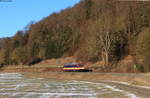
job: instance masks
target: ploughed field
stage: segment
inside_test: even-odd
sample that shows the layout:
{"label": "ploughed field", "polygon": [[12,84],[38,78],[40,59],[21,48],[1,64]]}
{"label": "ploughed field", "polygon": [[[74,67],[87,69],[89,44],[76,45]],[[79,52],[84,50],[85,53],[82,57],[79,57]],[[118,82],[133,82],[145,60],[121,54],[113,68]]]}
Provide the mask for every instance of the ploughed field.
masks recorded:
{"label": "ploughed field", "polygon": [[20,73],[0,73],[0,98],[137,98],[141,97],[146,98],[150,96],[145,97],[141,96],[131,90],[121,89],[114,85],[110,85],[109,83],[92,82],[75,80],[62,80],[50,79],[46,78],[32,77],[33,78],[24,75]]}

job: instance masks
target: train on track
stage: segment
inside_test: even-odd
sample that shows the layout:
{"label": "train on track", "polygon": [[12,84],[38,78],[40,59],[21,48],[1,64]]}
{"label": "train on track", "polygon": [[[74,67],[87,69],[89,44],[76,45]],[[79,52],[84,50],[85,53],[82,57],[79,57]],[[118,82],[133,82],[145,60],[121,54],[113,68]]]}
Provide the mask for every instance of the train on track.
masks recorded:
{"label": "train on track", "polygon": [[63,71],[74,72],[87,72],[92,71],[84,67],[84,64],[78,63],[66,63],[68,64],[64,64],[63,69]]}

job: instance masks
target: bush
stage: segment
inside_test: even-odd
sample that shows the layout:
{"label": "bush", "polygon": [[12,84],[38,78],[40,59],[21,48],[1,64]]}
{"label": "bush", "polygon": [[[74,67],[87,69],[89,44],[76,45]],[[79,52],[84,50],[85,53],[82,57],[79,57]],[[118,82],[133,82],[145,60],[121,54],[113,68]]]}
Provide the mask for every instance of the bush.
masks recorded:
{"label": "bush", "polygon": [[38,63],[42,61],[42,59],[37,57],[33,58],[31,58],[25,62],[25,64],[31,66]]}
{"label": "bush", "polygon": [[138,41],[137,39],[136,53],[136,57],[138,65],[142,66],[143,67],[139,67],[143,69],[140,69],[146,71],[144,72],[150,71],[150,29],[147,29],[145,30],[139,34]]}
{"label": "bush", "polygon": [[13,64],[23,64],[23,63],[26,59],[27,58],[27,54],[25,48],[26,47],[17,47],[19,48],[15,48],[11,55],[11,59]]}

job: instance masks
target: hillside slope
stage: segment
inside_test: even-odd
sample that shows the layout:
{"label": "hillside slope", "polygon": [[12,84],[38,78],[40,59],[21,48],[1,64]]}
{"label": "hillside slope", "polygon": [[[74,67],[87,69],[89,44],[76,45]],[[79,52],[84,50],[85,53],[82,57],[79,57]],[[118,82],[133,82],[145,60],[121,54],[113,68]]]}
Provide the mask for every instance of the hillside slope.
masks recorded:
{"label": "hillside slope", "polygon": [[[150,32],[149,28],[150,24],[150,14],[149,16],[150,8],[150,2],[140,2],[134,1],[130,2],[129,0],[128,2],[109,0],[106,1],[102,0],[82,0],[77,4],[74,7],[63,10],[59,13],[54,13],[38,22],[29,24],[27,30],[22,30],[17,32],[13,37],[0,39],[0,64],[28,64],[33,61],[37,59],[42,60],[48,59],[65,57],[74,56],[78,61],[95,63],[96,62],[103,62],[102,66],[108,70],[116,68],[121,66],[117,63],[128,55],[131,55],[134,59],[133,58],[134,63],[130,65],[136,64],[136,69],[143,71],[150,71],[150,64],[147,62],[150,55],[148,53],[149,47],[143,50],[141,48],[143,43],[147,46],[150,39],[150,37],[146,38],[146,41],[140,41],[138,44],[138,40],[143,40],[146,35],[146,32]],[[137,57],[137,51],[142,50],[138,53],[142,55],[139,57],[143,56],[147,58],[142,58]],[[145,33],[145,36],[144,35],[140,38],[141,33]],[[143,42],[142,45],[140,42]],[[147,56],[144,55],[148,54]]]}

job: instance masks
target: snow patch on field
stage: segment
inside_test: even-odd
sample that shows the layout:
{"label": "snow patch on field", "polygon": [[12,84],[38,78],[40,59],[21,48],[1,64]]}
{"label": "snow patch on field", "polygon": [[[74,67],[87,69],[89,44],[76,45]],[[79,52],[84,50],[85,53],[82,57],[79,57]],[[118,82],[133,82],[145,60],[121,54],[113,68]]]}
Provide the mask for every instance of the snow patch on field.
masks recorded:
{"label": "snow patch on field", "polygon": [[[89,82],[85,82],[83,81],[81,82],[93,84],[102,85],[106,88],[108,88],[112,90],[113,91],[119,92],[123,93],[130,98],[140,98],[140,97],[132,93],[128,92],[124,90],[122,90],[118,88],[114,87],[116,86],[111,86],[104,83],[99,83]],[[129,84],[125,82],[121,82],[111,81],[112,82],[119,83],[127,85],[129,85]],[[105,80],[105,82],[106,82],[106,81]],[[108,82],[108,81],[107,80],[107,82]],[[109,82],[110,82],[110,81],[109,80]]]}
{"label": "snow patch on field", "polygon": [[150,89],[150,87],[149,86],[145,86],[135,85],[132,84],[127,82],[117,81],[116,81],[105,80],[101,82],[109,82],[122,84],[124,85],[128,85],[141,88]]}
{"label": "snow patch on field", "polygon": [[[134,94],[131,93],[117,88],[118,87],[108,85],[104,83],[100,83],[84,81],[78,81],[74,80],[68,81],[48,80],[43,78],[27,78],[22,75],[18,73],[0,73],[0,98],[1,96],[16,97],[21,96],[21,98],[33,98],[31,97],[38,98],[50,98],[48,97],[60,98],[64,96],[65,97],[69,97],[69,98],[73,96],[77,98],[79,97],[80,98],[84,97],[85,98],[97,98],[98,95],[106,94],[111,93],[118,93],[124,95],[122,96],[127,96],[131,98],[140,98]],[[125,82],[119,82],[126,85],[130,85]],[[113,80],[112,82],[114,82]]]}
{"label": "snow patch on field", "polygon": [[125,94],[127,96],[131,98],[141,98],[136,95],[132,93],[122,90],[121,90],[117,88],[114,87],[116,86],[111,86],[107,85],[104,87],[111,89],[113,91],[121,92]]}

